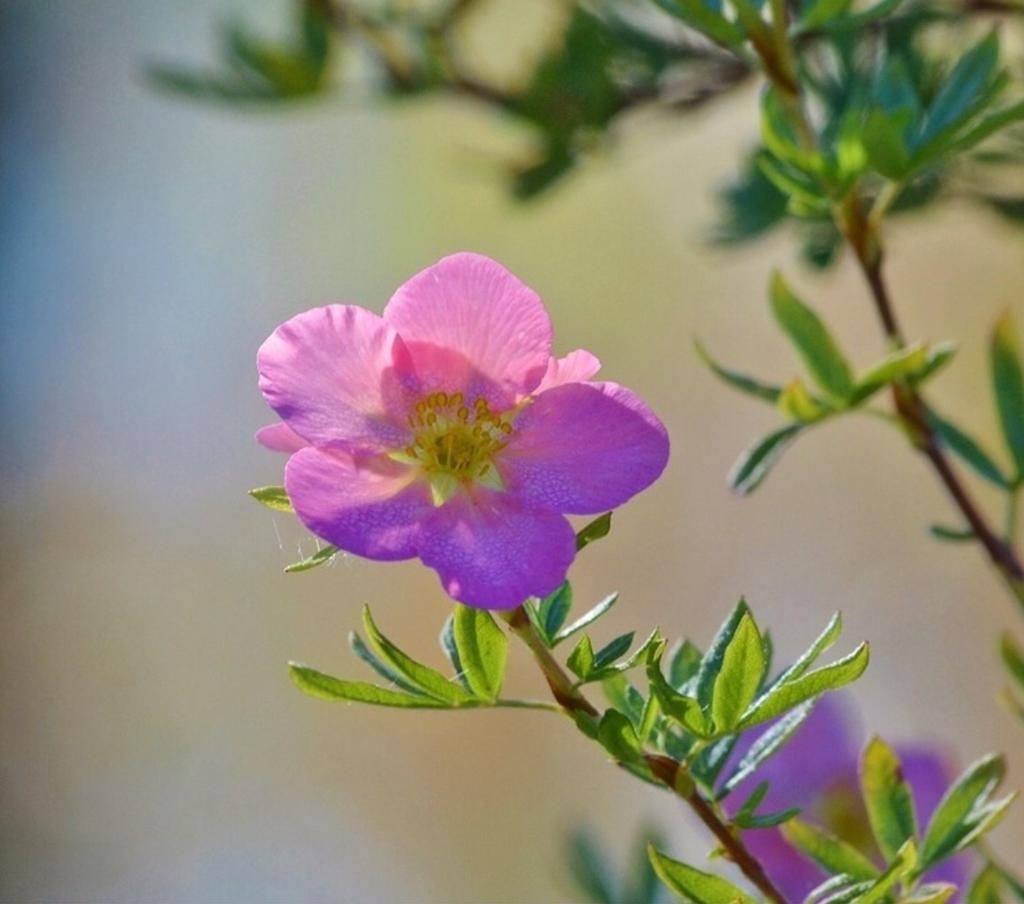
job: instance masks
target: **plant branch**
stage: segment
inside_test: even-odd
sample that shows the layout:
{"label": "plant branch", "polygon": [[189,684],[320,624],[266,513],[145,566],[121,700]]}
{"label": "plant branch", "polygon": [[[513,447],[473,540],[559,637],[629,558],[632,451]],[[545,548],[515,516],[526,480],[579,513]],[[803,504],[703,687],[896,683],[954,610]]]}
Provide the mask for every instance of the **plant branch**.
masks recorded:
{"label": "plant branch", "polygon": [[[933,427],[929,407],[917,389],[909,384],[893,384],[893,397],[896,411],[912,442],[929,461],[954,504],[968,524],[1010,593],[1024,606],[1024,565],[1015,549],[1001,537],[971,495],[946,454]],[[887,340],[894,350],[905,348],[906,342],[884,275],[880,223],[887,208],[895,201],[900,187],[892,184],[877,198],[871,211],[866,213],[858,187],[854,185],[842,200],[835,205],[835,217],[838,227],[853,251],[869,288],[873,303]],[[777,59],[793,60],[793,46],[785,27],[785,10],[782,0],[774,0],[772,7],[778,46],[770,58],[762,53],[763,71],[783,97],[802,144],[806,150],[817,150],[817,139],[804,111],[802,84],[778,73]],[[798,71],[794,61],[791,69]]]}
{"label": "plant branch", "polygon": [[[653,775],[671,791],[688,805],[715,837],[722,848],[749,881],[773,904],[788,904],[784,897],[768,876],[763,867],[744,844],[739,832],[720,816],[715,807],[705,799],[691,781],[684,781],[683,766],[672,757],[644,751],[643,759]],[[555,699],[566,714],[574,718],[579,715],[597,719],[601,712],[586,698],[550,652],[537,632],[525,609],[521,606],[501,615],[515,635],[521,639],[531,651]]]}

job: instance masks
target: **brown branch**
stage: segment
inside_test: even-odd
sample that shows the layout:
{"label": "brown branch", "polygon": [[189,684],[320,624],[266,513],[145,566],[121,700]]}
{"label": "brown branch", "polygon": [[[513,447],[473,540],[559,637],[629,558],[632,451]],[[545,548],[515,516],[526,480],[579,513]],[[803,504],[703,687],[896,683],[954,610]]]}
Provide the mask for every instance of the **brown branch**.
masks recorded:
{"label": "brown branch", "polygon": [[[691,782],[680,782],[680,771],[684,768],[677,760],[664,755],[644,751],[643,758],[651,772],[673,793],[688,804],[717,840],[728,858],[734,862],[748,880],[773,904],[788,904],[784,897],[768,876],[763,867],[744,844],[739,832],[722,819],[712,805],[705,799]],[[529,647],[556,701],[569,716],[582,715],[596,719],[601,713],[583,694],[554,658],[538,634],[524,607],[501,614],[512,631]]]}

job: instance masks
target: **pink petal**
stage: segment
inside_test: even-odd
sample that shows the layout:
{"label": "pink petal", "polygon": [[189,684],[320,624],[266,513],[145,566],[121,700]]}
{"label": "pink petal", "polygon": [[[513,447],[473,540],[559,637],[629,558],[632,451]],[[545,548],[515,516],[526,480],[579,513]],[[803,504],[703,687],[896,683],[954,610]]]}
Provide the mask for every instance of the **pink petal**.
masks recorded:
{"label": "pink petal", "polygon": [[431,390],[462,391],[468,395],[489,394],[493,403],[506,406],[535,388],[545,372],[550,357],[552,330],[550,320],[539,297],[506,269],[486,256],[463,252],[445,258],[415,276],[397,290],[382,315],[406,342],[424,384]]}
{"label": "pink petal", "polygon": [[614,383],[569,383],[540,394],[518,418],[508,447],[497,462],[509,492],[528,503],[571,514],[592,514],[613,509],[650,485],[662,472],[668,460],[669,442],[665,428],[649,408],[632,392]]}
{"label": "pink petal", "polygon": [[315,534],[345,550],[371,559],[396,560],[414,557],[419,524],[434,511],[425,485],[416,479],[414,470],[382,456],[356,459],[346,453],[309,447],[297,452],[287,461],[284,484],[297,515],[304,525]]}
{"label": "pink petal", "polygon": [[506,494],[478,489],[472,496],[460,494],[438,509],[425,527],[420,542],[420,556],[423,562],[436,570],[447,593],[458,601],[478,608],[493,609],[513,608],[530,596],[544,596],[556,589],[563,581],[575,555],[575,537],[573,529],[564,517],[552,511],[524,508]]}
{"label": "pink petal", "polygon": [[355,451],[402,447],[409,441],[404,419],[416,395],[409,355],[397,333],[379,316],[358,306],[330,305],[299,314],[277,328],[258,350],[259,385],[268,403],[293,430],[314,445]]}
{"label": "pink petal", "polygon": [[600,369],[600,362],[598,358],[586,350],[579,349],[571,352],[563,358],[554,358],[550,359],[546,373],[537,387],[533,390],[533,394],[537,394],[560,385],[572,382],[586,382],[592,379]]}
{"label": "pink petal", "polygon": [[307,441],[300,436],[283,421],[260,428],[255,435],[256,441],[271,451],[291,453],[307,446]]}

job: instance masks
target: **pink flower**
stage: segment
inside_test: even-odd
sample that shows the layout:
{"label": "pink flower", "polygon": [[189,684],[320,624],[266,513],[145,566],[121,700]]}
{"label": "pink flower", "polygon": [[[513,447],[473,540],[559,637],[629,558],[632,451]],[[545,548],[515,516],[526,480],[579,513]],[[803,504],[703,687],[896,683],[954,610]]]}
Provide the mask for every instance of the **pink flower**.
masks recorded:
{"label": "pink flower", "polygon": [[256,438],[267,448],[290,453],[284,483],[298,517],[313,533],[351,553],[378,560],[419,559],[438,572],[445,590],[455,599],[480,608],[512,608],[531,595],[547,595],[561,584],[575,555],[574,532],[565,514],[597,514],[617,507],[652,483],[666,466],[669,444],[663,424],[637,396],[614,382],[588,382],[600,368],[597,358],[582,349],[558,360],[551,356],[552,326],[539,297],[499,264],[481,255],[461,253],[443,259],[400,286],[380,316],[354,305],[331,305],[307,311],[282,324],[258,350],[260,390],[283,422],[259,430]]}

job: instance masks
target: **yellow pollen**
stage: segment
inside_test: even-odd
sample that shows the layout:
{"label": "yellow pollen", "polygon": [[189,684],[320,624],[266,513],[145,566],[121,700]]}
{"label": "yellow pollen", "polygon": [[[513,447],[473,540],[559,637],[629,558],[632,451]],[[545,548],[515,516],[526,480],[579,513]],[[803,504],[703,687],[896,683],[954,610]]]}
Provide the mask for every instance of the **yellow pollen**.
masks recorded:
{"label": "yellow pollen", "polygon": [[504,485],[494,459],[506,446],[514,429],[513,420],[519,408],[501,414],[493,412],[485,398],[475,398],[472,407],[466,406],[464,393],[438,391],[428,395],[416,403],[414,412],[408,416],[408,421],[415,434],[412,444],[392,454],[396,459],[419,465],[423,476],[428,480],[435,505],[442,505],[462,488],[475,483],[491,489],[504,490]]}

